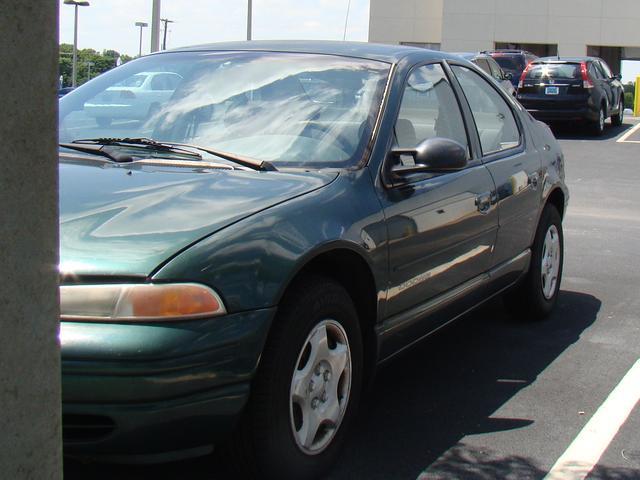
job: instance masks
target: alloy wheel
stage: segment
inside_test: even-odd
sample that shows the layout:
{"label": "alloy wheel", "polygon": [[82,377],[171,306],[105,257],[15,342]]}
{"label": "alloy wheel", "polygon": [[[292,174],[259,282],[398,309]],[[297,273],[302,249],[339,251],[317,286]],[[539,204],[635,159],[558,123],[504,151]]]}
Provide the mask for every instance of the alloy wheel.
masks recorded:
{"label": "alloy wheel", "polygon": [[547,231],[544,242],[543,247],[541,265],[541,270],[542,290],[544,295],[547,300],[551,299],[555,293],[560,269],[560,244],[559,233],[555,225],[550,225]]}
{"label": "alloy wheel", "polygon": [[305,453],[311,455],[319,454],[328,447],[337,432],[344,417],[348,403],[352,379],[351,352],[347,335],[343,327],[337,321],[329,319],[317,324],[309,334],[298,356],[290,387],[290,414],[291,426],[296,444]]}
{"label": "alloy wheel", "polygon": [[599,118],[599,127],[600,131],[603,131],[605,127],[605,119],[604,110],[601,109],[600,111]]}

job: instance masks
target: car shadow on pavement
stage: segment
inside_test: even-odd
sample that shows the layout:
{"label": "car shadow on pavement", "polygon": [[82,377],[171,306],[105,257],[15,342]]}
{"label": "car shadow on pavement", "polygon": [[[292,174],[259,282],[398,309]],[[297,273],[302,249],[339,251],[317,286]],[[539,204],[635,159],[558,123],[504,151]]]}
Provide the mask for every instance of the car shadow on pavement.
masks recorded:
{"label": "car shadow on pavement", "polygon": [[[524,419],[492,419],[491,415],[523,388],[527,387],[595,321],[601,302],[593,296],[578,292],[562,291],[555,311],[549,319],[531,323],[511,319],[497,299],[450,325],[381,367],[371,388],[363,395],[365,399],[358,419],[328,480],[379,479],[448,479],[541,478],[543,474],[533,462],[525,457],[500,458],[485,450],[478,452],[458,442],[467,434],[522,428],[534,422]],[[219,479],[234,478],[221,458],[208,457],[154,466],[129,466],[84,464],[71,460],[65,462],[65,480],[107,479],[130,480],[147,479]],[[634,478],[621,471],[608,471],[608,478],[624,480]]]}
{"label": "car shadow on pavement", "polygon": [[590,126],[583,123],[571,123],[555,124],[551,126],[554,135],[557,139],[570,140],[581,140],[604,141],[614,139],[635,126],[635,124],[626,121],[620,126],[614,126],[609,123],[606,124],[603,134],[599,136],[595,136],[590,133]]}
{"label": "car shadow on pavement", "polygon": [[[358,478],[414,480],[445,453],[445,459],[424,473],[423,479],[482,479],[511,478],[504,473],[513,470],[521,473],[512,478],[542,478],[536,466],[525,458],[491,458],[489,463],[484,462],[478,452],[468,451],[458,443],[465,435],[522,428],[534,422],[526,419],[492,419],[491,415],[521,390],[536,381],[537,377],[570,346],[578,341],[581,335],[596,319],[601,303],[597,298],[585,293],[562,291],[555,311],[549,319],[537,322],[519,322],[509,316],[498,300],[494,301],[432,336],[411,350],[380,369],[371,391],[363,397],[371,399],[363,407],[359,421],[338,463],[329,478],[333,480],[342,480]],[[529,477],[522,474],[528,470],[532,473]]]}
{"label": "car shadow on pavement", "polygon": [[[450,450],[437,462],[430,467],[428,471],[421,474],[417,480],[497,480],[540,480],[548,473],[541,469],[530,460],[522,456],[501,457],[485,448],[481,450],[462,444],[460,444]],[[638,478],[637,470],[622,468],[599,467],[588,476],[589,480],[633,480]]]}

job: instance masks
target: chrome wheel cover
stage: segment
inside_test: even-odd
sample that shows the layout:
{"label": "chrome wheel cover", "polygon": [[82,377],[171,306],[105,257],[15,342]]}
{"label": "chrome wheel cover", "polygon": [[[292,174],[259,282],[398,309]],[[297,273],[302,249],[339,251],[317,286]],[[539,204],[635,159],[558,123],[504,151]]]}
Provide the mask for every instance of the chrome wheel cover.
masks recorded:
{"label": "chrome wheel cover", "polygon": [[352,365],[350,348],[347,335],[343,327],[335,320],[327,319],[317,324],[307,337],[298,356],[291,383],[289,407],[292,432],[297,446],[305,453],[311,455],[319,454],[328,447],[339,428],[347,408],[352,380]]}
{"label": "chrome wheel cover", "polygon": [[619,103],[620,103],[619,108],[619,115],[621,124],[624,118],[624,101],[621,99]]}
{"label": "chrome wheel cover", "polygon": [[601,108],[599,116],[599,127],[601,131],[604,130],[605,124],[605,117],[604,112]]}
{"label": "chrome wheel cover", "polygon": [[555,225],[551,225],[547,230],[543,246],[541,261],[541,284],[544,297],[548,300],[552,298],[556,291],[561,262],[561,247],[558,229]]}

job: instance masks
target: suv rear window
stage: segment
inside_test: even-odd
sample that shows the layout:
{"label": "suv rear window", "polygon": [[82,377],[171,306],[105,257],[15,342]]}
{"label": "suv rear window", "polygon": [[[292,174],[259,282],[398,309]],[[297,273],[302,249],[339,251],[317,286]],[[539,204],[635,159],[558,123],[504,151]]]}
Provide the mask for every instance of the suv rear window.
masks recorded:
{"label": "suv rear window", "polygon": [[529,79],[552,78],[578,79],[581,78],[581,68],[580,64],[569,63],[559,64],[546,64],[534,64],[530,65],[526,78]]}
{"label": "suv rear window", "polygon": [[510,73],[515,76],[520,74],[524,69],[525,65],[522,56],[512,56],[496,55],[492,57],[500,66],[504,71]]}

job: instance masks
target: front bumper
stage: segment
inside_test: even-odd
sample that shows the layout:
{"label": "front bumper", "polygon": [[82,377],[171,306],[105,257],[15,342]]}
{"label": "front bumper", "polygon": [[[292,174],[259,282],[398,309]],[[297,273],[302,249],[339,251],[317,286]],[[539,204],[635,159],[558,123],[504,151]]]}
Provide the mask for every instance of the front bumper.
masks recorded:
{"label": "front bumper", "polygon": [[197,321],[148,324],[61,323],[63,426],[64,452],[68,455],[87,456],[108,459],[126,456],[153,457],[166,461],[164,454],[207,447],[224,440],[232,430],[248,399],[250,382],[255,372],[275,310],[270,308]]}

